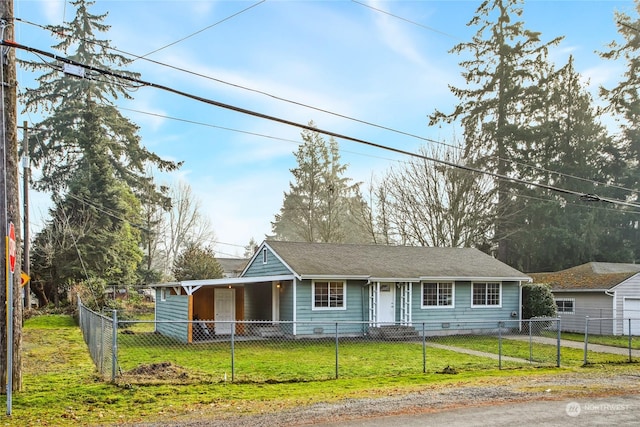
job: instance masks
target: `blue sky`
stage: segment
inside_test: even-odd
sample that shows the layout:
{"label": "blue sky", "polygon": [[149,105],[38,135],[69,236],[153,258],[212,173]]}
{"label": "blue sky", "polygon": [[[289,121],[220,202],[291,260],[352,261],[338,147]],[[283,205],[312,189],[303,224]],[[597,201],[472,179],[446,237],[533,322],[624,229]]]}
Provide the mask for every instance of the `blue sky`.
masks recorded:
{"label": "blue sky", "polygon": [[[92,13],[109,13],[105,22],[112,26],[107,37],[115,48],[139,56],[155,52],[132,63],[129,69],[141,73],[141,79],[239,107],[301,123],[312,121],[320,128],[404,150],[417,151],[425,141],[277,99],[281,98],[430,139],[451,142],[461,131],[453,126],[428,127],[428,117],[435,109],[450,113],[456,102],[447,85],[463,86],[459,56],[448,53],[455,44],[470,40],[476,29],[467,25],[481,1],[244,1],[96,0]],[[300,129],[207,105],[153,88],[141,88],[132,93],[134,100],[116,100],[123,114],[139,125],[143,144],[164,158],[185,162],[180,172],[156,177],[160,183],[187,182],[211,223],[219,242],[215,247],[219,255],[240,255],[251,237],[262,242],[289,186]],[[601,60],[596,52],[618,37],[614,23],[614,10],[635,15],[633,1],[555,1],[525,1],[523,19],[528,29],[541,32],[543,42],[564,35],[564,41],[552,51],[551,59],[560,67],[572,53],[576,66],[595,95],[598,85],[613,86],[624,71],[624,64]],[[347,176],[365,184],[401,158],[387,152],[340,140],[342,161],[349,165]],[[59,24],[74,17],[75,11],[69,3],[55,0],[15,0],[15,17],[40,25]],[[39,26],[16,21],[16,42],[48,51],[58,41]],[[46,213],[48,195],[31,195],[32,234],[38,230]],[[33,76],[18,69],[20,86],[33,87]],[[21,114],[17,122],[38,122],[38,116]],[[18,51],[17,57],[35,59],[29,53]]]}

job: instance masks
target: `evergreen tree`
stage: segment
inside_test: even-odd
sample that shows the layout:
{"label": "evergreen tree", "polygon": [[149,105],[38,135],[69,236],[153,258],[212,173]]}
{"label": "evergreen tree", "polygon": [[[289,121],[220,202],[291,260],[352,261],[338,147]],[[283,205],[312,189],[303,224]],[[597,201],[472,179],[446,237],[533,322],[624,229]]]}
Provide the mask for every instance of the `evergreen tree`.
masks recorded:
{"label": "evergreen tree", "polygon": [[177,256],[174,262],[172,271],[175,279],[179,281],[188,280],[210,279],[223,278],[224,272],[220,264],[216,258],[213,250],[208,247],[202,247],[195,245],[189,245],[184,251]]}
{"label": "evergreen tree", "polygon": [[295,154],[298,166],[291,170],[295,181],[290,184],[290,191],[284,195],[283,206],[272,224],[272,230],[276,239],[292,241],[359,243],[372,241],[364,223],[367,206],[360,193],[358,184],[351,184],[351,180],[344,175],[348,166],[340,163],[340,156],[337,142],[332,137],[327,143],[318,132],[306,130],[301,133],[303,142]]}
{"label": "evergreen tree", "polygon": [[[168,171],[176,169],[179,165],[162,159],[142,146],[136,125],[120,114],[113,102],[119,97],[129,99],[128,88],[117,78],[86,70],[83,78],[66,75],[61,64],[23,61],[22,65],[33,72],[44,71],[38,78],[38,87],[25,89],[21,95],[26,111],[43,113],[46,117],[35,125],[29,143],[29,154],[33,164],[43,172],[34,187],[52,193],[54,198],[51,220],[35,241],[34,256],[35,277],[45,296],[47,287],[54,288],[93,278],[100,278],[110,285],[132,285],[138,282],[136,271],[141,260],[140,241],[140,205],[138,197],[144,195],[160,206],[169,207],[170,199],[145,174],[146,166]],[[94,1],[76,0],[71,3],[77,9],[74,21],[49,28],[61,41],[54,48],[77,62],[132,77],[138,75],[117,69],[128,63],[126,58],[113,52],[108,41],[99,39],[97,35],[110,29],[103,22],[107,15],[94,15],[89,10]],[[54,300],[60,295],[56,290]]]}
{"label": "evergreen tree", "polygon": [[[528,138],[527,128],[529,118],[524,109],[536,95],[536,70],[545,64],[548,47],[559,42],[559,37],[547,43],[540,42],[540,34],[525,29],[523,22],[518,20],[522,13],[521,0],[487,0],[480,5],[475,16],[467,25],[479,27],[471,41],[459,44],[453,48],[452,53],[470,52],[470,58],[461,62],[464,77],[469,86],[461,88],[451,87],[452,92],[461,101],[452,114],[446,114],[436,110],[430,117],[430,125],[459,120],[463,126],[466,149],[465,158],[475,161],[476,165],[503,176],[513,176],[513,159],[518,159],[523,140]],[[497,201],[494,238],[498,246],[498,258],[503,261],[508,260],[509,249],[508,245],[509,237],[513,232],[512,208],[513,194],[506,180],[497,180],[495,189]]]}
{"label": "evergreen tree", "polygon": [[51,222],[36,236],[33,267],[34,273],[56,302],[66,289],[60,289],[59,284],[69,285],[91,279],[99,278],[109,286],[130,286],[137,282],[136,270],[143,256],[140,247],[140,231],[131,225],[140,223],[140,204],[129,189],[117,180],[105,153],[109,139],[102,133],[98,116],[89,108],[83,115],[83,126],[79,143],[85,154],[79,170],[68,184],[68,191],[62,196],[54,198],[54,206],[51,210]]}
{"label": "evergreen tree", "polygon": [[[614,16],[617,27],[622,40],[611,42],[607,51],[600,53],[603,58],[611,60],[617,60],[622,59],[626,61],[626,70],[621,81],[614,87],[609,89],[601,87],[600,94],[609,102],[608,111],[613,113],[618,120],[621,132],[616,136],[616,142],[619,148],[619,161],[616,165],[622,172],[618,182],[630,190],[620,190],[617,194],[617,198],[625,198],[629,201],[637,203],[640,199],[638,188],[640,184],[640,107],[640,51],[640,1],[635,1],[635,16],[617,11]],[[640,223],[636,213],[631,212],[620,223],[620,231],[632,243],[634,254],[634,262],[640,261]]]}
{"label": "evergreen tree", "polygon": [[[520,177],[581,193],[596,193],[602,196],[611,196],[608,186],[597,183],[612,183],[618,170],[611,154],[616,152],[616,147],[599,120],[591,98],[574,68],[571,57],[566,66],[556,71],[549,67],[540,69],[538,102],[529,104],[530,132],[532,136],[523,146],[521,156],[527,163],[515,163],[514,168]],[[511,238],[512,245],[506,262],[525,271],[555,271],[591,261],[610,261],[629,262],[631,255],[628,244],[618,231],[621,215],[602,201],[581,201],[578,197],[538,188],[517,185],[519,197],[513,202],[518,213],[513,217],[519,228]]]}
{"label": "evergreen tree", "polygon": [[[86,70],[84,79],[65,74],[60,63],[47,63],[32,61],[22,61],[21,65],[32,71],[44,71],[37,79],[39,85],[35,88],[26,88],[21,96],[26,112],[40,112],[49,115],[35,125],[29,141],[30,158],[34,165],[42,169],[42,176],[35,184],[36,189],[58,193],[65,191],[70,181],[82,165],[86,147],[82,147],[83,114],[90,106],[107,137],[105,153],[116,177],[127,185],[137,194],[147,190],[151,183],[144,173],[145,166],[150,165],[168,171],[176,169],[180,165],[162,159],[142,146],[136,125],[120,114],[113,102],[117,97],[131,98],[124,83],[113,77]],[[94,15],[88,9],[96,2],[84,0],[76,0],[71,3],[77,10],[74,20],[63,25],[49,26],[51,33],[61,39],[60,43],[52,47],[79,63],[110,70],[133,78],[139,75],[115,68],[125,65],[128,61],[124,56],[113,53],[108,40],[99,40],[97,33],[108,31],[109,26],[102,23],[108,14]],[[168,204],[169,200],[157,188],[154,193],[156,201]]]}

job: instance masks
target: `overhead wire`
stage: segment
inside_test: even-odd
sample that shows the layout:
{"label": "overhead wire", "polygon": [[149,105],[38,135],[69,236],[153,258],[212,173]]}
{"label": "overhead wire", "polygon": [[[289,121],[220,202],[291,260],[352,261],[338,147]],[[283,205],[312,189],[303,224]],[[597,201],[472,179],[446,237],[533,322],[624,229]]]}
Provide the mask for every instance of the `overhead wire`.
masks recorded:
{"label": "overhead wire", "polygon": [[[142,59],[154,64],[172,69],[236,88],[255,93],[280,101],[295,105],[315,111],[369,126],[426,142],[439,145],[458,150],[460,147],[456,145],[418,135],[414,133],[403,131],[369,121],[357,118],[282,97],[257,89],[252,88],[220,79],[190,70],[144,57],[150,54],[142,55],[133,54],[110,46],[106,46],[92,40],[83,39],[85,42],[92,43],[125,55],[132,56],[137,59]],[[601,186],[623,190],[638,195],[639,191],[616,184],[596,181],[591,179],[583,178],[557,171],[547,169],[532,165],[512,159],[496,156],[488,156],[491,158],[508,162],[529,168],[590,183]],[[375,11],[387,14],[395,18],[400,19],[438,33],[447,34],[399,16],[392,14],[381,9],[369,6],[356,0],[352,0],[353,2],[369,8]],[[14,18],[18,21],[50,31],[48,27],[19,18]],[[260,2],[250,7],[257,6]],[[251,9],[248,8],[238,13]]]}
{"label": "overhead wire", "polygon": [[492,177],[514,183],[545,189],[563,194],[576,196],[586,201],[601,201],[634,208],[640,208],[640,204],[598,196],[598,195],[570,190],[541,183],[531,182],[526,180],[468,166],[392,147],[320,128],[252,110],[207,98],[167,86],[120,74],[112,71],[89,65],[36,48],[23,45],[14,41],[2,40],[1,45],[36,53],[72,65],[109,76],[118,78],[171,93],[200,102],[217,107],[262,119],[341,139],[411,157],[419,158],[452,167]]}
{"label": "overhead wire", "polygon": [[267,0],[261,0],[245,8],[212,24],[177,40],[173,42],[149,52],[145,54],[140,56],[136,56],[131,62],[133,62],[138,59],[143,59],[153,54],[182,42],[194,36],[212,28],[241,14],[265,2]]}

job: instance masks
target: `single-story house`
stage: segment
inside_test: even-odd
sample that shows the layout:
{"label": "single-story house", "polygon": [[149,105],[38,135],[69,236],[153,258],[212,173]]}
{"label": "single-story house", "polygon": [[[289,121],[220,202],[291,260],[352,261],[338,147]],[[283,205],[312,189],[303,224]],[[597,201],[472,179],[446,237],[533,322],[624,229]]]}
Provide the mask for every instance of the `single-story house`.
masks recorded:
{"label": "single-story house", "polygon": [[[589,320],[589,332],[604,335],[627,335],[629,331],[629,322],[622,319],[635,318],[640,319],[640,264],[596,262],[590,262],[585,264],[556,272],[540,273],[529,274],[536,283],[545,283],[550,285],[558,310],[558,314],[561,318],[561,328],[566,331],[585,333],[586,317],[603,320]],[[640,320],[631,322],[631,335],[640,335]]]}
{"label": "single-story house", "polygon": [[[190,324],[170,324],[165,321],[210,320],[207,335],[248,334],[241,322],[232,330],[232,321],[259,321],[278,325],[280,332],[290,336],[316,336],[331,332],[330,325],[336,322],[353,322],[353,328],[341,332],[356,335],[368,334],[362,324],[374,327],[386,324],[410,325],[421,322],[441,322],[444,329],[454,322],[486,320],[519,320],[521,313],[521,284],[532,280],[527,275],[474,248],[447,248],[287,242],[267,240],[263,241],[238,278],[185,281],[152,285],[156,290],[156,316],[158,332],[189,342],[197,340],[197,335]],[[316,322],[326,322],[326,327],[318,326]]]}

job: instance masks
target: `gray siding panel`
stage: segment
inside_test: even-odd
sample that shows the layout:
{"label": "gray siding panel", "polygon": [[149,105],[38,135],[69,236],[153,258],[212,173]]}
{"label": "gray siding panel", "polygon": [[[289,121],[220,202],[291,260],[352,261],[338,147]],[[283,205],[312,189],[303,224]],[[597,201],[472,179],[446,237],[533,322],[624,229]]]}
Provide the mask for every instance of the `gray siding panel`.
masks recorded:
{"label": "gray siding panel", "polygon": [[640,317],[640,313],[624,313],[624,298],[640,298],[640,274],[636,274],[619,285],[615,289],[615,305],[616,317],[621,320],[616,321],[614,333],[618,335],[624,334],[623,318],[636,317]]}
{"label": "gray siding panel", "polygon": [[245,285],[244,291],[245,293],[244,303],[245,311],[244,316],[245,320],[272,320],[272,286],[270,282],[269,283],[265,283],[249,284]]}
{"label": "gray siding panel", "polygon": [[[574,313],[557,313],[561,320],[561,329],[568,332],[585,333],[586,317],[592,318],[613,318],[613,298],[607,295],[603,292],[571,292],[553,291],[554,299],[565,299],[572,300],[574,305]],[[601,321],[590,321],[591,332],[600,334],[609,335],[613,333],[613,320],[603,320]]]}

